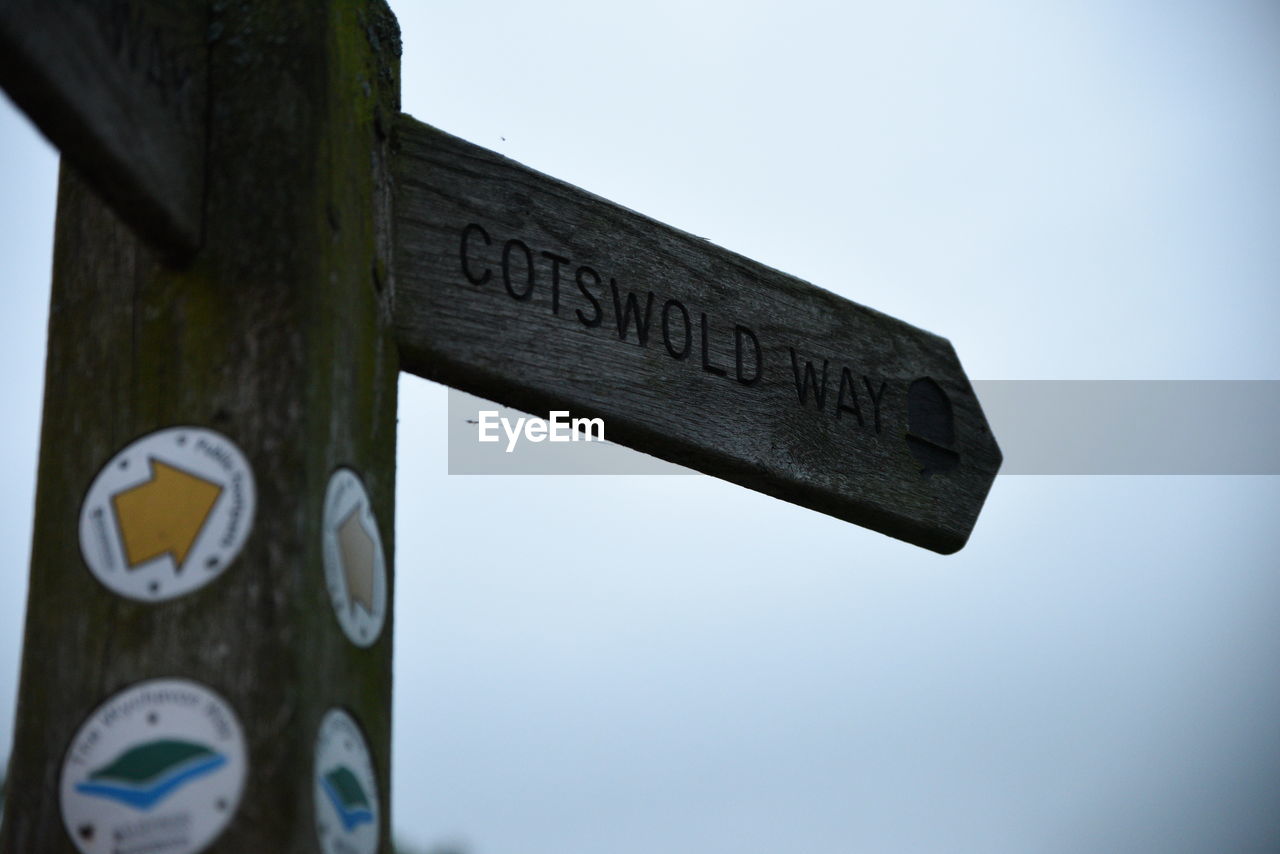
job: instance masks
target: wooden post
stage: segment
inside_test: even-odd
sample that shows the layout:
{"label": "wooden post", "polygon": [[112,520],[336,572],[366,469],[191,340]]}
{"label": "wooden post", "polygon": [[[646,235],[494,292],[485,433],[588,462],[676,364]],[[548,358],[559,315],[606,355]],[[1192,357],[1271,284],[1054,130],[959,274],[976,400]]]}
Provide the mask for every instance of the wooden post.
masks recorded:
{"label": "wooden post", "polygon": [[[59,807],[62,766],[81,727],[110,698],[147,679],[190,680],[221,696],[241,724],[247,747],[247,775],[239,802],[209,852],[317,851],[314,754],[322,718],[337,707],[357,721],[369,746],[378,792],[379,850],[389,850],[391,591],[397,356],[391,325],[389,128],[398,108],[399,33],[394,18],[381,0],[276,0],[247,4],[213,0],[207,29],[209,106],[202,247],[184,269],[168,267],[64,164],[61,178],[34,543],[16,735],[0,849],[9,854],[78,850]],[[104,465],[139,438],[176,425],[217,431],[242,451],[256,485],[256,508],[240,553],[208,583],[180,595],[149,603],[120,595],[90,573],[79,539],[83,507]],[[368,491],[386,556],[385,625],[361,647],[340,626],[326,581],[322,521],[330,476],[343,467],[355,471]]]}

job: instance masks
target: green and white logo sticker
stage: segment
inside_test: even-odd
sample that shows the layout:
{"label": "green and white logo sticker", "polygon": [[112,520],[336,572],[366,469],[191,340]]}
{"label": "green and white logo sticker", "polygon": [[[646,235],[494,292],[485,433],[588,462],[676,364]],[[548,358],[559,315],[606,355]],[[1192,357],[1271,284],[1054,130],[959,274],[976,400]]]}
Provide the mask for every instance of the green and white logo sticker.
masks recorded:
{"label": "green and white logo sticker", "polygon": [[326,492],[322,529],[323,535],[323,559],[327,585],[338,622],[349,639],[359,647],[368,647],[376,641],[384,625],[387,607],[387,579],[384,553],[378,528],[369,497],[359,477],[349,468],[339,468],[331,475]]}
{"label": "green and white logo sticker", "polygon": [[245,783],[247,765],[244,734],[230,706],[214,692],[195,682],[176,679],[158,679],[139,683],[119,693],[102,705],[83,723],[73,739],[63,762],[60,789],[62,815],[68,835],[83,854],[117,854],[134,851],[149,854],[194,854],[209,845],[227,825],[238,806]]}
{"label": "green and white logo sticker", "polygon": [[119,595],[141,601],[161,601],[192,592],[220,575],[238,554],[252,527],[256,499],[253,473],[241,450],[225,436],[204,428],[186,426],[163,429],[140,438],[116,454],[99,472],[83,499],[79,524],[80,549],[90,570],[99,581]]}
{"label": "green and white logo sticker", "polygon": [[352,717],[342,709],[335,708],[328,711],[322,721],[317,737],[314,768],[316,829],[321,849],[326,854],[374,854],[378,848],[380,816],[376,779],[368,747],[360,728]]}

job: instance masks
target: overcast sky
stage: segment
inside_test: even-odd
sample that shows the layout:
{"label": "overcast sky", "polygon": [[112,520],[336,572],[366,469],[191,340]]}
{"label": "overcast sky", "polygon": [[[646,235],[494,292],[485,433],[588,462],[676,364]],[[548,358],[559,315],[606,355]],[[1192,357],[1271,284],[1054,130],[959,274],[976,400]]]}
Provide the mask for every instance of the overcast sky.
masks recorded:
{"label": "overcast sky", "polygon": [[[394,810],[398,833],[421,848],[456,841],[475,854],[973,852],[1259,852],[1280,849],[1280,541],[1278,477],[999,477],[967,548],[946,558],[707,477],[446,477],[444,388],[407,376],[401,383]],[[1039,3],[648,3],[401,3],[404,109],[420,119],[656,218],[949,338],[973,379],[1280,379],[1280,6],[1266,0]],[[0,377],[7,400],[0,445],[0,735],[12,727],[35,471],[57,156],[7,103],[0,110],[0,241],[6,310],[0,314]]]}

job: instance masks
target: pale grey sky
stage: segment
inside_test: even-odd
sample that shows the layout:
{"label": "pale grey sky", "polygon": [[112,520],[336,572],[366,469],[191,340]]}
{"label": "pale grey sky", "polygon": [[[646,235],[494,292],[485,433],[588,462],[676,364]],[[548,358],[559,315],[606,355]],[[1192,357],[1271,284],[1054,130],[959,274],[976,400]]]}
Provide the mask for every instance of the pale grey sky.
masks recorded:
{"label": "pale grey sky", "polygon": [[[475,854],[687,852],[1136,852],[1271,851],[1280,846],[1280,678],[1280,533],[1275,524],[1277,477],[1000,477],[964,551],[941,557],[709,478],[445,477],[444,389],[409,377],[401,383],[394,813],[402,836],[420,846],[459,840]],[[404,32],[403,107],[414,116],[656,218],[950,338],[973,379],[1280,379],[1280,240],[1280,8],[1271,2],[831,3],[395,3]],[[0,522],[0,729],[10,731],[29,541],[56,157],[8,106],[0,111],[0,248],[8,288],[0,332],[8,416],[0,429],[0,464],[8,479]]]}

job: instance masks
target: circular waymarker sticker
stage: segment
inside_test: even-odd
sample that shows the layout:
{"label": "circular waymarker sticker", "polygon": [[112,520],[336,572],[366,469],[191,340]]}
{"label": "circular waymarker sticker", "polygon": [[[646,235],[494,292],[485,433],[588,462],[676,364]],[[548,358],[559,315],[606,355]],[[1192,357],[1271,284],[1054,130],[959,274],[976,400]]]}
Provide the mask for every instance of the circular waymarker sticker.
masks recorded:
{"label": "circular waymarker sticker", "polygon": [[316,742],[314,767],[316,828],[322,851],[326,854],[373,854],[378,848],[380,818],[376,779],[368,746],[358,725],[346,711],[336,708],[328,710],[321,723]]}
{"label": "circular waymarker sticker", "polygon": [[125,851],[152,854],[187,854],[205,849],[222,831],[236,811],[246,780],[246,752],[243,732],[230,706],[208,688],[188,680],[160,679],[141,682],[119,693],[98,708],[80,727],[70,745],[62,767],[60,797],[65,830],[83,854],[114,854]]}
{"label": "circular waymarker sticker", "polygon": [[93,575],[116,594],[139,601],[161,601],[189,593],[217,577],[237,556],[251,529],[255,508],[255,486],[251,468],[236,444],[212,430],[196,427],[172,427],[143,436],[115,455],[97,474],[82,503],[79,527],[80,549]]}
{"label": "circular waymarker sticker", "polygon": [[330,478],[326,492],[323,519],[323,557],[326,580],[337,619],[348,638],[358,646],[367,647],[375,642],[383,627],[387,606],[387,583],[384,553],[379,532],[368,495],[359,477],[350,469],[338,468]]}

